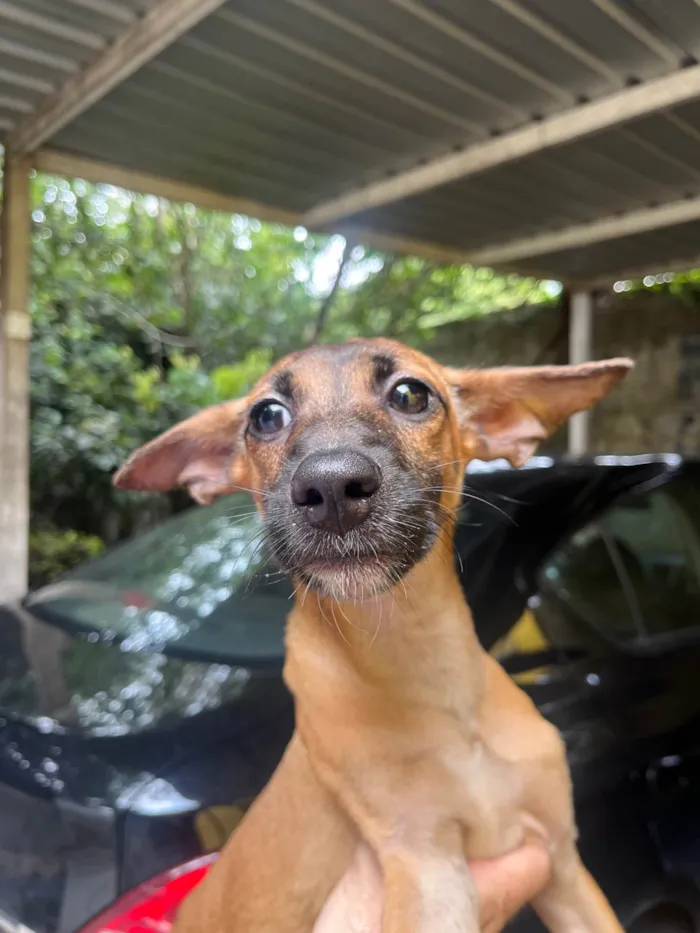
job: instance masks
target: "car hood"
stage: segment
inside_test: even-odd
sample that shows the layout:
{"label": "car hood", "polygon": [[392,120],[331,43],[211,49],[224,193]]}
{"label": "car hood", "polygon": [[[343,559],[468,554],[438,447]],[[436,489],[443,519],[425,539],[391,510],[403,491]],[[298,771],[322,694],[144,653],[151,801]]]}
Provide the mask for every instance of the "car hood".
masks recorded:
{"label": "car hood", "polygon": [[46,734],[115,738],[172,728],[225,707],[229,718],[248,715],[259,705],[267,706],[283,693],[278,668],[264,669],[172,657],[158,650],[129,651],[97,631],[71,632],[42,620],[22,605],[0,606],[0,713],[21,721]]}

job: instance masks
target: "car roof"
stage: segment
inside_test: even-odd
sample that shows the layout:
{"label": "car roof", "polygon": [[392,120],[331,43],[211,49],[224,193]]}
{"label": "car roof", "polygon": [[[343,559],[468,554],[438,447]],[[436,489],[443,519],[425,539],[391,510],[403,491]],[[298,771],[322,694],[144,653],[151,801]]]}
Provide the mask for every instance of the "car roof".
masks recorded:
{"label": "car roof", "polygon": [[513,473],[523,470],[541,470],[556,467],[558,471],[564,471],[568,468],[575,470],[587,468],[594,472],[597,467],[632,467],[659,464],[663,464],[672,469],[679,469],[682,465],[699,464],[700,458],[684,457],[676,453],[646,453],[637,455],[617,454],[596,454],[574,457],[558,455],[554,456],[538,456],[530,458],[523,466],[515,468],[505,459],[490,461],[472,460],[467,467],[467,474],[483,474],[507,472]]}

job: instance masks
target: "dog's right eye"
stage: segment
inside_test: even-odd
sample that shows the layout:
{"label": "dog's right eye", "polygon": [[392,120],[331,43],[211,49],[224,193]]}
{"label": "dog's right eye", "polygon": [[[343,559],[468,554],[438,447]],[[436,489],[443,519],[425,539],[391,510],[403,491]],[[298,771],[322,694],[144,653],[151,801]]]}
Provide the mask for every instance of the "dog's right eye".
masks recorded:
{"label": "dog's right eye", "polygon": [[279,402],[270,401],[259,404],[251,413],[251,423],[255,431],[261,435],[270,436],[278,433],[290,425],[292,418],[290,411]]}

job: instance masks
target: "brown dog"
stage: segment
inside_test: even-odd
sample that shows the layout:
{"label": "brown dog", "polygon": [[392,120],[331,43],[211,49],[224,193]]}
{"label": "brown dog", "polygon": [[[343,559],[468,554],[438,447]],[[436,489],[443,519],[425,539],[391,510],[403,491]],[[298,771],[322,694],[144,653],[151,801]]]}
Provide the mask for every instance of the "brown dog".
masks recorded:
{"label": "brown dog", "polygon": [[161,491],[183,486],[201,503],[242,488],[250,489],[263,516],[271,548],[299,585],[288,623],[285,678],[296,699],[296,732],[278,769],[225,848],[220,861],[181,911],[176,933],[310,933],[327,899],[346,871],[361,840],[371,847],[381,866],[384,885],[383,933],[476,933],[479,913],[466,860],[505,854],[533,834],[544,837],[552,855],[553,878],[534,906],[552,933],[620,933],[621,927],[578,857],[568,769],[559,735],[478,643],[453,563],[451,538],[466,464],[473,458],[507,458],[514,466],[524,463],[542,440],[571,415],[599,401],[632,367],[626,358],[568,367],[512,368],[479,371],[447,369],[411,349],[384,339],[309,349],[283,359],[245,398],[203,411],[136,452],[115,478],[120,487]]}

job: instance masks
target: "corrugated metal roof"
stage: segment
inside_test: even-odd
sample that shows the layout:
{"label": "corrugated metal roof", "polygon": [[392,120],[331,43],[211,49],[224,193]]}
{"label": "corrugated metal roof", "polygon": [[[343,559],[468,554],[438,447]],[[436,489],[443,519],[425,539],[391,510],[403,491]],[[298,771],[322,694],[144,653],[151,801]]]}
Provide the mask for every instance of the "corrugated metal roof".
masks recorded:
{"label": "corrugated metal roof", "polygon": [[[229,0],[45,141],[52,148],[256,201],[302,217],[315,206],[495,138],[507,141],[510,133],[641,84],[695,69],[700,58],[700,4],[690,0],[471,0]],[[514,241],[700,195],[700,104],[693,100],[508,162],[392,202],[346,215],[333,226],[355,227],[477,254]],[[110,43],[158,4],[153,0],[0,0],[0,127],[12,132],[66,78],[98,59]],[[509,258],[503,266],[565,279],[595,279],[628,268],[653,267],[697,253],[698,222],[564,250]]]}
{"label": "corrugated metal roof", "polygon": [[0,126],[6,133],[25,115],[30,114],[41,99],[60,87],[66,77],[74,74],[91,61],[127,26],[154,5],[158,0],[0,0]]}

